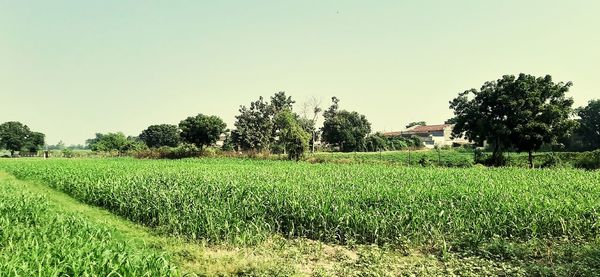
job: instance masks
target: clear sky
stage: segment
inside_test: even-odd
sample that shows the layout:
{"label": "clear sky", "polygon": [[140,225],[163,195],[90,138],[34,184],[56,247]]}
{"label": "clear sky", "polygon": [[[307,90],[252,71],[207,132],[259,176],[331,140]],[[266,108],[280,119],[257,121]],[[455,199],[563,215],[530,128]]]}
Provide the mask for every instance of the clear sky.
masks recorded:
{"label": "clear sky", "polygon": [[239,105],[246,104],[262,95],[267,97],[283,89],[300,103],[312,96],[321,98],[325,109],[334,95],[341,99],[340,107],[366,114],[376,132],[402,129],[407,122],[424,120],[430,123],[441,123],[452,115],[447,103],[460,92],[507,74],[529,73],[538,75],[551,74],[556,81],[574,81],[574,86],[570,93],[578,107],[593,98],[600,98],[600,1],[561,1],[542,0],[466,1],[191,1],[50,1],[0,0],[0,122],[18,120],[47,135],[47,142],[53,144],[62,139],[67,144],[82,143],[97,132],[121,131],[129,135],[136,135],[150,124],[175,123],[186,117],[200,113],[220,116],[232,127]]}

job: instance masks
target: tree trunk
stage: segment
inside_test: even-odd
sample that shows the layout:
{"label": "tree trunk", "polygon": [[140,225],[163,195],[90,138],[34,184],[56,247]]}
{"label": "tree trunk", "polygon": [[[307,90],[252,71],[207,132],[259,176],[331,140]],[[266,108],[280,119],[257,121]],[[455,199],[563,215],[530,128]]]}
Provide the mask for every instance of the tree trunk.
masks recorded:
{"label": "tree trunk", "polygon": [[315,151],[315,133],[313,130],[312,135],[312,149],[311,153],[314,153]]}
{"label": "tree trunk", "polygon": [[10,150],[11,156],[11,158],[14,157],[14,153],[15,151],[14,150]]}
{"label": "tree trunk", "polygon": [[500,139],[496,138],[496,142],[495,143],[493,153],[492,155],[495,159],[498,155],[498,154],[500,147],[499,140]]}
{"label": "tree trunk", "polygon": [[534,168],[533,159],[532,151],[530,151],[532,150],[528,151],[528,156],[529,166],[530,168]]}

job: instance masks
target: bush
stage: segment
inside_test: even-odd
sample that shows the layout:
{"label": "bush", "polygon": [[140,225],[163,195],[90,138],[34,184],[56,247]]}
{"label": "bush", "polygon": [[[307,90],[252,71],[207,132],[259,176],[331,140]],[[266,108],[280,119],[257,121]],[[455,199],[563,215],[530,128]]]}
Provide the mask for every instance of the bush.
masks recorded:
{"label": "bush", "polygon": [[425,167],[433,166],[433,164],[430,160],[429,158],[425,157],[421,157],[418,163],[422,166]]}
{"label": "bush", "polygon": [[208,147],[203,150],[201,155],[207,157],[214,157],[221,156],[222,152],[220,149],[212,147]]}
{"label": "bush", "polygon": [[479,164],[487,166],[506,166],[508,162],[508,159],[502,154],[495,156],[486,154],[483,150],[479,148],[475,148],[473,151],[474,158],[473,160],[475,164]]}
{"label": "bush", "polygon": [[556,168],[569,167],[573,167],[568,163],[564,161],[563,160],[558,154],[554,153],[550,153],[546,155],[546,160],[542,163],[540,167],[545,168]]}
{"label": "bush", "polygon": [[68,158],[72,158],[73,156],[73,150],[66,148],[62,150],[61,151],[62,157]]}
{"label": "bush", "polygon": [[594,151],[582,153],[575,163],[575,167],[587,169],[600,169],[600,149]]}
{"label": "bush", "polygon": [[172,149],[168,154],[166,158],[171,159],[179,159],[193,157],[197,157],[201,155],[201,152],[199,148],[193,144],[185,143],[184,143],[179,146]]}
{"label": "bush", "polygon": [[201,152],[199,148],[192,144],[188,144],[184,143],[177,147],[164,147],[148,149],[142,149],[130,153],[136,158],[143,159],[179,159],[193,157],[197,157],[201,155]]}
{"label": "bush", "polygon": [[477,148],[473,150],[474,158],[474,163],[477,164],[485,164],[486,159],[487,161],[487,157],[486,155],[481,149]]}

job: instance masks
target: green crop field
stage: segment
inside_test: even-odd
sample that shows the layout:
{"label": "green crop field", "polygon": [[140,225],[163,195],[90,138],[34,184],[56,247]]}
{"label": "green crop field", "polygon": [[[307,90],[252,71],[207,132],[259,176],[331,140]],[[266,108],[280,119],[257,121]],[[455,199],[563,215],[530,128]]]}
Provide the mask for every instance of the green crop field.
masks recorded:
{"label": "green crop field", "polygon": [[440,166],[449,167],[472,167],[474,158],[472,151],[440,150],[441,151],[425,150],[416,150],[410,151],[406,150],[400,151],[366,152],[343,153],[341,152],[318,152],[307,156],[306,160],[311,162],[330,163],[379,163],[399,165],[410,166],[420,165],[424,163]]}
{"label": "green crop field", "polygon": [[[21,179],[43,184],[90,205],[101,207],[121,217],[146,226],[160,235],[179,237],[211,247],[226,245],[257,249],[276,236],[289,241],[304,239],[350,249],[377,247],[379,255],[430,255],[442,264],[455,259],[478,259],[478,263],[455,274],[488,274],[471,270],[489,265],[498,274],[509,272],[531,275],[579,275],[600,274],[600,172],[572,169],[470,168],[404,167],[381,164],[348,164],[330,163],[318,164],[261,160],[227,159],[194,159],[177,161],[120,159],[58,159],[54,160],[22,159],[0,161],[0,171],[5,171]],[[1,194],[3,203],[30,202],[17,199],[14,192]],[[29,214],[34,207],[22,206],[22,213]],[[4,235],[20,231],[16,229],[1,230]],[[285,271],[276,271],[284,275],[292,274]]]}
{"label": "green crop field", "polygon": [[178,273],[164,254],[144,247],[134,246],[119,238],[119,233],[81,217],[74,213],[67,212],[54,206],[43,196],[29,192],[19,183],[12,179],[3,178],[0,182],[0,275],[31,276],[78,276],[93,275],[106,276],[110,275],[143,276],[166,276]]}

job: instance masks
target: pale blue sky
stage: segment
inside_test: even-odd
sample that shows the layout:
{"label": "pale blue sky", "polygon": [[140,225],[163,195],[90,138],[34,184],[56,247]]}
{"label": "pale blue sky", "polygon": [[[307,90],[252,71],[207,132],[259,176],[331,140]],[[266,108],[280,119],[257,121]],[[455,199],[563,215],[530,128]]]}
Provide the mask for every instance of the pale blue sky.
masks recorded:
{"label": "pale blue sky", "polygon": [[82,143],[96,132],[122,131],[135,136],[149,124],[176,123],[187,116],[201,113],[221,116],[231,128],[239,105],[246,104],[262,95],[267,97],[283,89],[300,103],[312,96],[321,98],[326,109],[333,94],[341,99],[341,108],[363,112],[372,123],[374,131],[399,130],[409,121],[425,120],[430,123],[440,123],[452,115],[447,102],[462,91],[507,74],[530,73],[538,75],[551,74],[558,81],[574,81],[571,95],[578,106],[600,96],[598,77],[600,61],[600,1],[480,1],[198,1],[0,1],[0,122],[17,120],[47,134],[48,142]]}

